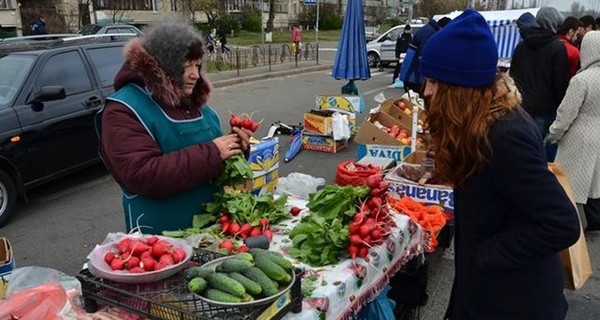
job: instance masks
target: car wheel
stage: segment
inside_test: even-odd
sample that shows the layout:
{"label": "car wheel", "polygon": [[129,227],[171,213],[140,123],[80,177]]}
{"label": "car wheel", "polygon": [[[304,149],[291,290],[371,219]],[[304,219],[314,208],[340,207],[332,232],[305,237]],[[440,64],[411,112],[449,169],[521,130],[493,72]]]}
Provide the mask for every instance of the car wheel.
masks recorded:
{"label": "car wheel", "polygon": [[10,176],[4,171],[0,169],[0,226],[4,225],[8,219],[11,214],[15,211],[18,199],[17,193],[17,189],[14,182]]}
{"label": "car wheel", "polygon": [[379,57],[377,53],[371,52],[369,52],[367,57],[368,59],[368,66],[372,68],[377,67],[379,61]]}

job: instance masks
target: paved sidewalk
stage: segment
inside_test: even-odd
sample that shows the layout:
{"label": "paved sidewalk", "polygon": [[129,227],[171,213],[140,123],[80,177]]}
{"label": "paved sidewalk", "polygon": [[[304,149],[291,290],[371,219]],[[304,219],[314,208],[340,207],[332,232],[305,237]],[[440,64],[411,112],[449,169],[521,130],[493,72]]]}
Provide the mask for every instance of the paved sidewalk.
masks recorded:
{"label": "paved sidewalk", "polygon": [[331,70],[332,64],[327,62],[323,63],[321,62],[317,65],[315,60],[311,60],[307,61],[298,61],[297,67],[295,61],[287,62],[271,65],[270,69],[268,65],[255,67],[239,70],[239,75],[237,70],[214,72],[208,73],[208,78],[215,88],[228,86],[246,82],[290,75],[304,73],[327,70]]}

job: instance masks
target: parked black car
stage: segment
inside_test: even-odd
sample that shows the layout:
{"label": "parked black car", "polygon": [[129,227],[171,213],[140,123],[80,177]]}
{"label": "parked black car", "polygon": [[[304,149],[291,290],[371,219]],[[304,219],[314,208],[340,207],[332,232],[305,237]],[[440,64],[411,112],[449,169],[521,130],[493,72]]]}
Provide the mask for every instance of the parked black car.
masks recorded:
{"label": "parked black car", "polygon": [[81,37],[67,39],[16,43],[4,45],[0,42],[0,127],[0,227],[16,209],[19,198],[26,198],[27,190],[99,161],[98,142],[94,126],[94,116],[104,105],[106,97],[113,92],[113,79],[124,60],[122,50],[125,40],[121,37]]}

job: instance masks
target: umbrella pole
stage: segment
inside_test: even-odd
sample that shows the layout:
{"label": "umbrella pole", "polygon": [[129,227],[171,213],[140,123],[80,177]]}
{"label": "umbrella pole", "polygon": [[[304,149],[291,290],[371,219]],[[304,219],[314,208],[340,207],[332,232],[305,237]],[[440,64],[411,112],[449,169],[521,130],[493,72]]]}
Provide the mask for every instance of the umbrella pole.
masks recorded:
{"label": "umbrella pole", "polygon": [[319,62],[319,39],[318,35],[319,31],[319,10],[320,4],[319,0],[317,0],[316,3],[317,6],[316,11],[316,24],[315,28],[316,44],[316,63],[318,66]]}

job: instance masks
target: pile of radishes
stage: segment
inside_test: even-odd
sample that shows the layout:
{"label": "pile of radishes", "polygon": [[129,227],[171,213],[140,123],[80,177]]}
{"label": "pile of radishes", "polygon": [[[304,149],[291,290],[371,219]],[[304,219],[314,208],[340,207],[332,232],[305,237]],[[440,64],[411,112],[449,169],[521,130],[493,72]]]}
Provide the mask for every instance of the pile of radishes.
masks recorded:
{"label": "pile of radishes", "polygon": [[176,264],[185,260],[187,255],[185,249],[177,246],[164,239],[160,239],[156,236],[139,237],[125,237],[117,242],[111,250],[105,254],[104,260],[110,267],[114,271],[124,270],[133,273],[141,273],[160,270]]}
{"label": "pile of radishes", "polygon": [[381,175],[373,175],[368,177],[367,185],[371,190],[370,197],[360,205],[360,211],[355,214],[348,228],[350,234],[348,252],[352,259],[359,257],[367,259],[368,252],[370,247],[382,244],[385,239],[389,236],[392,227],[397,226],[390,216],[386,200],[387,190],[389,186],[388,182],[383,180]]}

